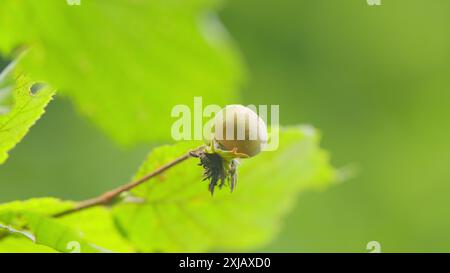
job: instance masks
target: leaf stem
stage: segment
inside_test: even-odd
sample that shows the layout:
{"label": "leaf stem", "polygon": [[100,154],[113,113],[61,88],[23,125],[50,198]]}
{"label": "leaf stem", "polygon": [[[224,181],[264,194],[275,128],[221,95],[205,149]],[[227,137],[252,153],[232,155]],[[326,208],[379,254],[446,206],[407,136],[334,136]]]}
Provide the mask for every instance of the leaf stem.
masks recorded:
{"label": "leaf stem", "polygon": [[196,157],[200,151],[204,150],[204,146],[200,146],[200,147],[189,152],[177,158],[155,170],[140,178],[136,180],[118,187],[112,190],[106,192],[94,198],[88,199],[80,202],[74,207],[68,210],[53,215],[53,217],[60,217],[87,209],[96,206],[103,205],[107,205],[122,193],[130,190],[158,175],[166,171],[180,163],[192,157]]}

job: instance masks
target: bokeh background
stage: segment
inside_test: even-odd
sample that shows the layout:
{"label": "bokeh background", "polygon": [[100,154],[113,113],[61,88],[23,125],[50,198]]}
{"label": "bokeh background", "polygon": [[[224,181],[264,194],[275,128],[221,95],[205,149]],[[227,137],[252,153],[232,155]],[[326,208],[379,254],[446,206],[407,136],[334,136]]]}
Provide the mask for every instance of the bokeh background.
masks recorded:
{"label": "bokeh background", "polygon": [[[332,0],[229,0],[223,4],[220,16],[239,47],[247,65],[249,78],[242,91],[243,104],[280,104],[282,124],[310,123],[322,131],[324,147],[331,152],[333,164],[340,167],[352,166],[358,170],[354,177],[323,192],[308,192],[299,198],[297,207],[286,219],[283,227],[276,240],[259,251],[291,252],[367,252],[366,245],[369,241],[379,241],[385,252],[450,252],[450,103],[450,2],[445,0],[382,0],[382,6],[369,6],[365,0],[336,1]],[[87,120],[78,114],[67,100],[58,96],[48,108],[48,112],[11,154],[6,164],[0,167],[0,202],[43,196],[55,196],[72,199],[88,198],[128,180],[148,152],[148,145],[126,149],[119,147]]]}

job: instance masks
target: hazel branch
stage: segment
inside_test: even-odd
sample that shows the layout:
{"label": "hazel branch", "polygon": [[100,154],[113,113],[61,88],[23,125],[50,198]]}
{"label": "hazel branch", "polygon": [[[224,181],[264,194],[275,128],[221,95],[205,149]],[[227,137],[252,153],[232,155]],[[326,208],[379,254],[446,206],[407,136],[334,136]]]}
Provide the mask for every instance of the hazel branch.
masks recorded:
{"label": "hazel branch", "polygon": [[197,157],[199,152],[203,150],[205,146],[201,146],[177,158],[155,170],[140,178],[136,180],[118,187],[112,190],[106,192],[94,198],[85,200],[78,203],[75,207],[52,216],[57,217],[61,217],[90,208],[96,206],[109,204],[111,202],[122,193],[130,190],[157,176],[173,167],[182,162],[192,157]]}

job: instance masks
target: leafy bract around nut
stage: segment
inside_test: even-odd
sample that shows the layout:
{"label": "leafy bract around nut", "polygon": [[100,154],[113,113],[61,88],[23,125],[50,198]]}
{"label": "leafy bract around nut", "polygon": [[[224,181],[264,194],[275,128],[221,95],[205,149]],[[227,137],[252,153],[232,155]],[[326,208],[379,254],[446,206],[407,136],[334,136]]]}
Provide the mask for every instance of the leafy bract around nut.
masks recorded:
{"label": "leafy bract around nut", "polygon": [[212,195],[217,185],[220,189],[227,183],[232,193],[237,183],[237,170],[239,163],[238,158],[249,158],[246,154],[237,153],[237,149],[235,148],[231,151],[226,151],[218,148],[219,144],[213,140],[209,146],[194,152],[191,152],[191,155],[200,159],[199,165],[204,167],[203,180],[209,180],[210,182],[208,188]]}

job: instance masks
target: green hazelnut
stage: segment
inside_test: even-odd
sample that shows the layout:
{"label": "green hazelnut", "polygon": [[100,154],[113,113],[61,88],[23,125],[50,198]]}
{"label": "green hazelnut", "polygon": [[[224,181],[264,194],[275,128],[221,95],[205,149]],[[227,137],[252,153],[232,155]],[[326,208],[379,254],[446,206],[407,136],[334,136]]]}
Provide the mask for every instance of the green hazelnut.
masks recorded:
{"label": "green hazelnut", "polygon": [[268,138],[267,127],[264,121],[253,111],[249,108],[241,105],[228,105],[216,114],[214,122],[214,137],[217,143],[224,149],[230,151],[235,151],[238,153],[246,154],[250,157],[254,156],[261,152],[262,146],[267,142]]}

